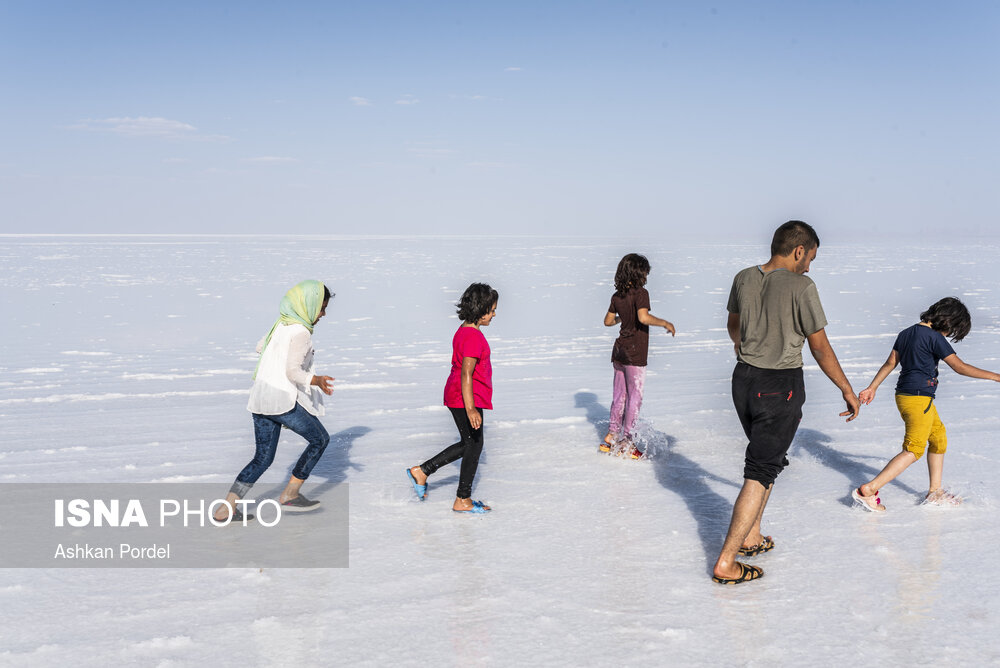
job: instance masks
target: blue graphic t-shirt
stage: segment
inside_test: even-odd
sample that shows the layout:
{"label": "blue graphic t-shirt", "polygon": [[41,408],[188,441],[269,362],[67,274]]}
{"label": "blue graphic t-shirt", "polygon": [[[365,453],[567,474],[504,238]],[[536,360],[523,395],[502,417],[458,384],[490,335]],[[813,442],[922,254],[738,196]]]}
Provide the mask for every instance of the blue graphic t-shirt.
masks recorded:
{"label": "blue graphic t-shirt", "polygon": [[920,324],[916,324],[900,332],[892,348],[898,353],[901,369],[896,388],[896,393],[934,397],[938,381],[938,361],[954,354],[953,348],[942,333]]}

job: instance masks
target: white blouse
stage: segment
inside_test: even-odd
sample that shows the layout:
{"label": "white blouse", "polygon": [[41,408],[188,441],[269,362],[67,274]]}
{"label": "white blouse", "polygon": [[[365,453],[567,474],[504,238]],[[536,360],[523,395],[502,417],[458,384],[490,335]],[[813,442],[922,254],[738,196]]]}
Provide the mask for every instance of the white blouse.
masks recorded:
{"label": "white blouse", "polygon": [[[311,342],[311,333],[302,324],[278,325],[260,360],[256,378],[251,388],[247,408],[250,412],[266,415],[280,415],[293,409],[298,402],[312,415],[321,416],[325,413],[321,390],[312,385],[314,352]],[[264,338],[257,345],[258,354],[263,346]]]}

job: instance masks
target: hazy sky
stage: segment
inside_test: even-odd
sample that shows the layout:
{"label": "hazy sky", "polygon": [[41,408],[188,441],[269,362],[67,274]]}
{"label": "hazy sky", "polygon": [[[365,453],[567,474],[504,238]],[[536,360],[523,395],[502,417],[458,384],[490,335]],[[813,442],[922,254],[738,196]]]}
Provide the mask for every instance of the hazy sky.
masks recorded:
{"label": "hazy sky", "polygon": [[273,2],[38,2],[0,3],[0,232],[185,232],[329,234],[524,233],[737,236],[796,217],[813,222],[825,240],[848,242],[872,234],[919,240],[942,231],[965,238],[999,237],[1000,2],[845,1],[829,2]]}

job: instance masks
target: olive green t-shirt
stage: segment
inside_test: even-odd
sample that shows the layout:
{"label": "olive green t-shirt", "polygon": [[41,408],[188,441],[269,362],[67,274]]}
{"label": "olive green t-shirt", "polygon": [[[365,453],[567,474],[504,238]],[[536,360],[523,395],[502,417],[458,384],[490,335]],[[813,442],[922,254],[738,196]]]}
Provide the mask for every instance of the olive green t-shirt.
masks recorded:
{"label": "olive green t-shirt", "polygon": [[727,307],[729,312],[740,314],[740,341],[739,360],[755,367],[767,369],[789,369],[802,367],[802,346],[808,336],[824,328],[827,322],[814,282],[805,275],[782,269],[764,273],[760,266],[753,266],[739,272],[734,279]]}

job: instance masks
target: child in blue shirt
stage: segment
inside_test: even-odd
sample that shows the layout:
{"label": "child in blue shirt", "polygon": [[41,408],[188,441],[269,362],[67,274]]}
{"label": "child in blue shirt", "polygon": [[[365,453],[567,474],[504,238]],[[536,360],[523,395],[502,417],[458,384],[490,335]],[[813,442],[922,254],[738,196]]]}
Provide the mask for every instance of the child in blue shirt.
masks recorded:
{"label": "child in blue shirt", "polygon": [[859,400],[866,405],[871,403],[879,386],[897,365],[902,365],[896,388],[896,404],[905,425],[905,434],[901,452],[891,459],[876,477],[853,491],[852,496],[863,509],[875,512],[885,511],[877,492],[921,457],[926,447],[930,487],[924,501],[933,504],[957,504],[961,500],[941,488],[944,454],[947,447],[946,430],[938,415],[934,400],[938,379],[938,360],[944,360],[957,374],[1000,382],[1000,374],[983,370],[963,362],[955,353],[946,336],[958,343],[971,329],[971,317],[966,307],[956,298],[949,297],[940,300],[919,316],[921,322],[899,333],[888,358],[879,370],[871,384],[859,393]]}

